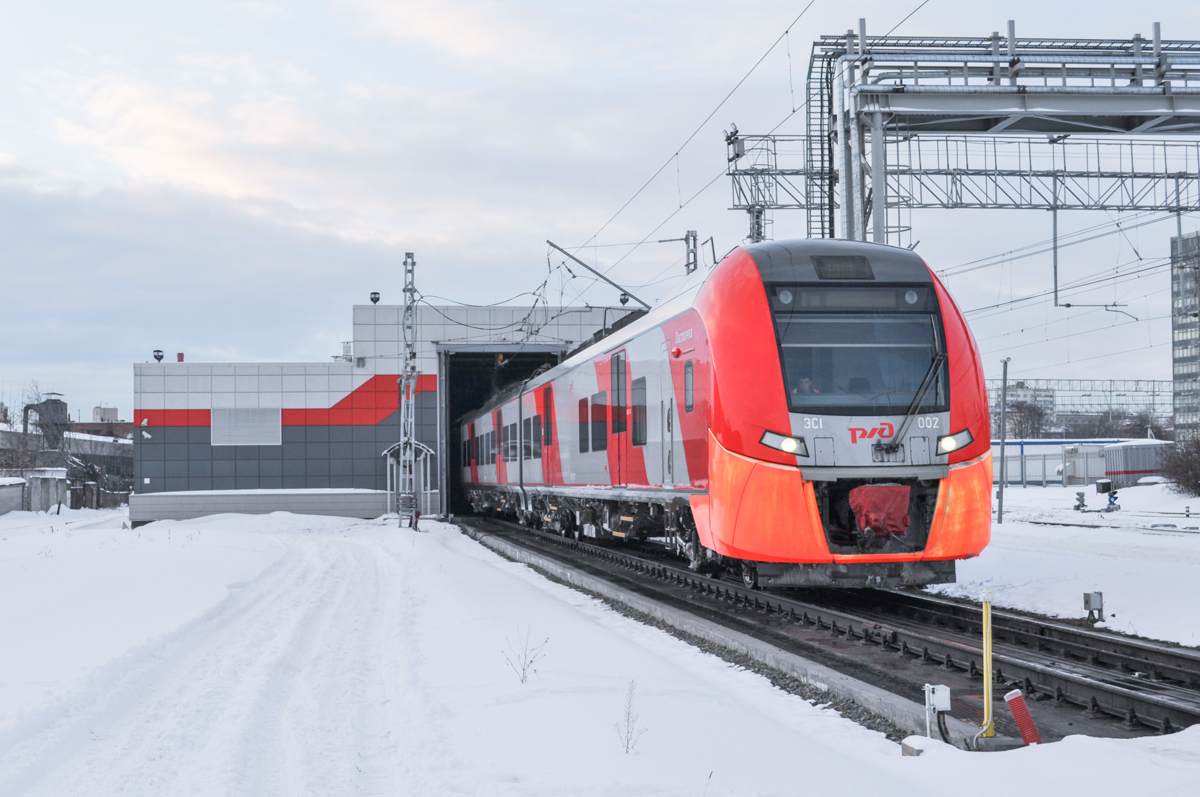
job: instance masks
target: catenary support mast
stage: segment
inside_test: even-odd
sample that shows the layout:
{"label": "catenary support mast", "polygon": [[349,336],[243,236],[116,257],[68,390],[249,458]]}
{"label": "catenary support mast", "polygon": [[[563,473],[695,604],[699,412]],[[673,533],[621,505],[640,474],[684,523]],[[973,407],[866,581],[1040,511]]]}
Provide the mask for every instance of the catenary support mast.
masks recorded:
{"label": "catenary support mast", "polygon": [[398,509],[400,526],[417,530],[418,514],[415,481],[416,440],[415,435],[415,398],[417,378],[415,350],[416,333],[415,328],[416,298],[414,252],[405,254],[404,267],[405,274],[403,330],[404,342],[404,359],[402,375],[400,380],[401,402],[401,447]]}

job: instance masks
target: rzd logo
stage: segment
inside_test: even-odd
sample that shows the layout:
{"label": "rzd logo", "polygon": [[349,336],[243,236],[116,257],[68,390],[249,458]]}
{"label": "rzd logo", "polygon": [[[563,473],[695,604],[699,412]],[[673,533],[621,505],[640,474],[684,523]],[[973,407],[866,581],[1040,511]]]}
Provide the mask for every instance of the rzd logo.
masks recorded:
{"label": "rzd logo", "polygon": [[895,434],[894,426],[888,422],[883,422],[880,426],[869,430],[862,428],[849,428],[852,439],[852,444],[856,443],[861,439],[869,439],[877,436],[880,438],[891,438]]}

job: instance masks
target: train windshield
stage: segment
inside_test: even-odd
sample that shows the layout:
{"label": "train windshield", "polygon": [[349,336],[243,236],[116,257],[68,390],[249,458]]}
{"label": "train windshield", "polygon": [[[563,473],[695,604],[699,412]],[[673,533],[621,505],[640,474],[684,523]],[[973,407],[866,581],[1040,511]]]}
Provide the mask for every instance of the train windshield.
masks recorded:
{"label": "train windshield", "polygon": [[[942,327],[935,294],[929,285],[890,287],[767,286],[775,321],[790,411],[832,414],[901,414],[908,410],[939,352],[944,352]],[[947,407],[945,365],[925,394],[918,411],[944,411]]]}

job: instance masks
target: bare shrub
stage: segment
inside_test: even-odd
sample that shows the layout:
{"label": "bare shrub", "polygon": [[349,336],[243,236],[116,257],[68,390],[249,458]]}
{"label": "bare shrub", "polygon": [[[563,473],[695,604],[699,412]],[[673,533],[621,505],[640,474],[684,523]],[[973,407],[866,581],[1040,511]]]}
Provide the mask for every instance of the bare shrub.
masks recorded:
{"label": "bare shrub", "polygon": [[543,650],[548,643],[548,637],[541,643],[537,645],[531,645],[531,627],[527,626],[523,637],[518,627],[516,642],[506,637],[507,651],[501,650],[510,668],[518,675],[521,684],[527,683],[529,675],[538,673],[534,665],[545,657]]}
{"label": "bare shrub", "polygon": [[632,680],[628,683],[622,720],[613,724],[626,754],[636,753],[636,747],[641,737],[648,729],[639,726],[641,716],[635,712],[635,702],[636,682]]}
{"label": "bare shrub", "polygon": [[1190,496],[1200,496],[1200,437],[1177,441],[1163,452],[1162,459],[1163,472],[1174,483],[1174,487],[1177,491]]}

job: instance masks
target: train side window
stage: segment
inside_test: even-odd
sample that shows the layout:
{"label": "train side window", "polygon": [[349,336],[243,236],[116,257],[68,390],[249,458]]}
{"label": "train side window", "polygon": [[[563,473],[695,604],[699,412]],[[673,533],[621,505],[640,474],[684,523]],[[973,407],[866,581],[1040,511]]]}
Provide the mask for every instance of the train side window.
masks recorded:
{"label": "train side window", "polygon": [[487,440],[485,445],[488,464],[494,465],[495,463],[496,450],[495,441],[495,430],[487,432]]}
{"label": "train side window", "polygon": [[589,450],[589,428],[590,420],[588,398],[584,398],[579,401],[578,407],[579,437],[579,449],[580,453],[587,453]]}
{"label": "train side window", "polygon": [[552,388],[548,384],[543,390],[543,403],[544,433],[543,438],[545,446],[551,446],[553,443],[553,436],[552,432],[553,426],[553,409]]}
{"label": "train side window", "polygon": [[612,430],[613,434],[625,432],[627,427],[625,408],[626,408],[626,389],[625,354],[619,351],[610,358],[611,372],[612,412]]}
{"label": "train side window", "polygon": [[607,395],[604,390],[591,396],[591,442],[593,451],[603,451],[607,449]]}
{"label": "train side window", "polygon": [[693,361],[689,360],[685,362],[684,373],[684,399],[685,411],[692,412],[694,405],[694,390]]}
{"label": "train side window", "polygon": [[513,422],[509,427],[509,445],[508,445],[510,461],[518,461],[519,455],[518,426],[518,422]]}
{"label": "train side window", "polygon": [[527,417],[522,420],[522,438],[521,443],[522,455],[522,459],[527,460],[532,459],[532,418]]}
{"label": "train side window", "polygon": [[647,441],[647,416],[646,377],[633,379],[631,386],[632,421],[631,440],[632,445],[637,446],[645,445]]}
{"label": "train side window", "polygon": [[539,460],[542,456],[542,433],[543,429],[542,422],[542,418],[540,414],[535,414],[532,419],[532,433],[531,437],[532,451],[532,457]]}

